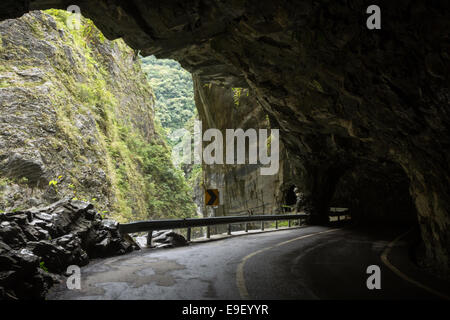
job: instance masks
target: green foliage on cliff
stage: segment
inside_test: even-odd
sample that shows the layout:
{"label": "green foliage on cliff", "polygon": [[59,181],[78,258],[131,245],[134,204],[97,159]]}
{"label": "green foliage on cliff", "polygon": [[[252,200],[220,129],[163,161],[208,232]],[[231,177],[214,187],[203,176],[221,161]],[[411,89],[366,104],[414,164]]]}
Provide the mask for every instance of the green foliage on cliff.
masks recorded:
{"label": "green foliage on cliff", "polygon": [[[128,148],[135,156],[138,162],[145,180],[144,189],[146,192],[147,206],[149,211],[153,213],[152,218],[156,219],[161,218],[184,218],[191,217],[195,209],[191,195],[192,191],[186,182],[182,171],[174,167],[171,162],[171,153],[170,149],[162,139],[155,139],[150,143],[146,142],[138,135],[128,131],[126,134],[125,141]],[[161,136],[163,134],[159,132],[157,127],[157,130]]]}
{"label": "green foliage on cliff", "polygon": [[[69,29],[66,24],[68,12],[58,10],[48,10],[43,13],[33,13],[25,16],[18,22],[28,36],[22,39],[15,29],[2,30],[2,50],[8,51],[8,58],[0,61],[0,72],[8,72],[7,77],[4,90],[11,90],[11,94],[25,92],[25,100],[15,113],[37,118],[35,127],[12,128],[27,141],[39,141],[31,152],[47,160],[42,179],[49,179],[34,191],[34,196],[40,201],[52,201],[65,196],[71,196],[82,200],[95,201],[98,210],[122,222],[153,218],[188,217],[196,213],[191,197],[191,191],[180,170],[174,168],[170,160],[170,151],[154,124],[154,96],[134,51],[121,40],[108,41],[89,19],[83,19],[79,29]],[[21,70],[30,68],[37,74],[42,73],[44,80],[36,81],[20,76]],[[16,206],[27,200],[25,196],[17,201],[5,203],[0,198],[0,209]],[[27,189],[15,186],[1,192],[31,193]],[[16,151],[6,149],[1,151],[7,157]],[[57,184],[51,183],[58,177]],[[22,41],[23,47],[16,45]],[[11,194],[4,199],[12,199]]]}
{"label": "green foliage on cliff", "polygon": [[[173,167],[170,157],[170,151],[158,134],[154,132],[152,138],[146,139],[143,132],[136,128],[122,116],[117,116],[117,109],[122,107],[118,102],[114,92],[109,91],[107,79],[98,78],[94,77],[90,83],[78,86],[78,96],[80,100],[96,107],[96,111],[99,116],[97,120],[98,124],[103,127],[102,133],[110,157],[107,161],[108,167],[114,171],[113,177],[113,187],[117,196],[117,204],[114,216],[119,220],[127,221],[139,219],[189,217],[195,212],[189,189],[180,170]],[[78,34],[78,39],[82,38],[85,42],[94,41],[103,43],[105,40],[102,34],[89,21],[78,30],[71,30],[71,34]],[[142,83],[142,79],[138,79],[137,94],[143,95],[154,103],[154,98],[150,88],[146,84]],[[128,79],[138,78],[143,76],[138,60],[133,64],[133,70],[128,70]],[[120,40],[116,41],[120,48],[122,57],[128,58],[135,53]],[[96,58],[87,50],[86,55],[88,63],[95,63]],[[154,116],[146,114],[143,120],[152,121]],[[106,70],[102,70],[101,75],[108,77]],[[143,111],[151,113],[152,109]]]}
{"label": "green foliage on cliff", "polygon": [[237,88],[232,87],[234,88],[231,88],[233,93],[233,100],[236,107],[238,107],[240,103],[241,96],[245,95],[244,94],[248,97],[249,95],[249,91],[248,89],[236,87]]}
{"label": "green foliage on cliff", "polygon": [[195,107],[192,77],[190,73],[183,69],[179,63],[173,60],[167,59],[158,59],[153,56],[141,58],[143,70],[147,75],[148,79],[155,93],[156,99],[156,108],[155,106],[156,115],[160,120],[163,127],[167,130],[169,135],[174,130],[183,128],[187,121],[194,115]]}
{"label": "green foliage on cliff", "polygon": [[[194,122],[198,117],[197,112],[195,107],[193,83],[191,74],[182,68],[178,62],[168,59],[158,59],[152,55],[148,57],[141,57],[143,69],[155,93],[156,99],[156,105],[155,110],[157,124],[161,122],[160,135],[166,138],[167,145],[172,146],[181,141],[181,138],[174,140],[169,139],[171,133],[175,130],[183,128],[193,134],[194,130]],[[194,187],[200,183],[202,175],[202,169],[201,165],[185,164],[182,167],[184,174],[189,186]]]}

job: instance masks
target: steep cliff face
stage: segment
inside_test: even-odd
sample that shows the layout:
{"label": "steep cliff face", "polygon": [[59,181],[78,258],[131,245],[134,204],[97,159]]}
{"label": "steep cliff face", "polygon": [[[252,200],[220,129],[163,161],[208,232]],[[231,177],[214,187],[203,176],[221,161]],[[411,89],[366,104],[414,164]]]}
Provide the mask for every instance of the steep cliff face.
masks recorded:
{"label": "steep cliff face", "polygon": [[[273,214],[281,212],[285,194],[291,174],[286,152],[281,144],[280,148],[279,169],[274,175],[260,175],[261,164],[249,164],[249,142],[246,138],[246,164],[235,164],[211,165],[203,164],[203,187],[209,189],[219,189],[221,196],[221,203],[217,209],[207,208],[203,215],[216,215],[214,216],[247,214],[251,210],[255,214]],[[245,131],[252,129],[256,130],[267,129],[270,136],[270,120],[252,93],[245,89],[239,88],[226,88],[209,83],[203,83],[199,77],[194,76],[195,100],[203,133],[210,128],[219,129],[223,137],[224,150],[230,141],[226,140],[226,129],[236,130],[241,129]],[[203,147],[207,146],[210,142],[204,142]],[[225,149],[223,160],[224,164],[226,155]]]}
{"label": "steep cliff face", "polygon": [[[280,128],[284,145],[296,160],[297,180],[309,194],[314,216],[319,223],[325,219],[327,209],[341,177],[358,172],[360,167],[369,167],[365,181],[371,181],[371,175],[389,176],[384,163],[392,161],[405,175],[394,175],[390,180],[408,189],[416,209],[428,257],[442,270],[449,270],[450,244],[449,127],[449,58],[448,54],[449,2],[427,1],[420,2],[380,0],[376,3],[382,8],[382,30],[366,29],[366,9],[371,3],[364,0],[347,1],[252,1],[217,2],[213,0],[191,1],[104,1],[96,2],[80,0],[71,2],[79,5],[84,15],[91,17],[110,39],[123,36],[127,43],[146,54],[176,59],[187,69],[201,77],[206,83],[213,82],[239,87],[248,86],[253,90],[265,111],[275,120],[271,125]],[[65,8],[66,2],[35,0],[23,3],[10,0],[2,2],[2,18],[16,17],[34,8],[57,7]],[[369,209],[373,203],[364,203]],[[354,184],[355,179],[345,179]]]}
{"label": "steep cliff face", "polygon": [[[120,221],[143,219],[170,214],[188,217],[193,211],[188,189],[181,176],[173,167],[168,156],[169,151],[155,130],[153,119],[154,96],[141,69],[135,53],[122,40],[108,41],[90,20],[82,19],[79,29],[70,29],[66,23],[67,12],[52,10],[47,13],[36,11],[17,19],[0,22],[0,104],[1,108],[0,123],[2,129],[0,133],[0,211],[20,210],[33,206],[51,203],[65,196],[96,203],[98,209],[105,215],[111,215]],[[165,199],[171,191],[177,194],[173,199]]]}

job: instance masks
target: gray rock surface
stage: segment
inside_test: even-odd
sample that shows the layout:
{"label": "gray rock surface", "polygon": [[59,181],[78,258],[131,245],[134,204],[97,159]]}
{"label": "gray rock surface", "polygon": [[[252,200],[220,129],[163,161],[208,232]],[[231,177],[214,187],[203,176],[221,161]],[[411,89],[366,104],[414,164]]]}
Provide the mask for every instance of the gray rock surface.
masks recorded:
{"label": "gray rock surface", "polygon": [[[69,196],[95,203],[101,214],[110,214],[124,208],[125,198],[139,204],[142,192],[134,193],[135,197],[121,194],[115,174],[116,168],[112,163],[123,160],[114,159],[112,152],[112,139],[109,135],[115,130],[112,121],[144,141],[151,142],[156,138],[153,125],[153,114],[154,98],[145,76],[141,70],[132,50],[120,41],[112,42],[104,38],[97,29],[91,29],[88,42],[81,44],[75,35],[56,17],[40,11],[35,11],[18,19],[0,22],[0,109],[0,212],[18,210],[42,204],[50,204],[64,197]],[[132,177],[136,180],[142,179],[143,174],[136,167]],[[135,213],[143,218],[148,213],[142,205]],[[55,227],[64,229],[66,222],[62,219]],[[128,167],[138,165],[130,162]]]}
{"label": "gray rock surface", "polygon": [[[382,9],[383,30],[367,30],[366,23],[368,2],[363,0],[347,1],[304,0],[294,1],[283,0],[233,1],[218,2],[213,0],[195,1],[187,5],[185,1],[127,2],[113,0],[103,7],[94,2],[75,1],[109,38],[123,37],[128,44],[145,55],[154,54],[158,57],[175,59],[204,82],[234,87],[248,87],[254,92],[261,107],[271,118],[271,125],[278,128],[296,174],[296,184],[305,191],[314,223],[324,223],[336,188],[346,203],[368,213],[380,202],[373,192],[382,187],[384,195],[401,190],[398,197],[389,197],[394,207],[407,189],[409,195],[404,204],[405,209],[413,203],[428,257],[439,270],[450,273],[450,198],[449,119],[449,73],[448,39],[450,3],[446,1],[430,1],[410,2],[382,0],[377,3]],[[35,0],[25,8],[9,0],[3,17],[13,17],[31,8],[44,8],[47,2]],[[53,1],[52,6],[65,8],[65,1]]]}
{"label": "gray rock surface", "polygon": [[89,259],[124,254],[140,248],[133,243],[123,239],[118,230],[118,223],[112,220],[103,220],[95,211],[92,204],[79,201],[61,200],[47,207],[30,209],[18,212],[0,214],[0,299],[43,299],[48,289],[57,282],[63,279],[57,275],[64,274],[69,265],[83,266],[89,263]]}
{"label": "gray rock surface", "polygon": [[172,230],[160,230],[158,231],[153,231],[152,236],[152,247],[159,248],[171,248],[176,247],[185,246],[188,244],[186,239],[181,235],[177,233]]}
{"label": "gray rock surface", "polygon": [[[296,169],[296,184],[305,191],[314,222],[323,224],[336,189],[345,202],[352,205],[368,213],[381,201],[374,196],[377,189],[383,188],[383,194],[402,189],[399,197],[391,197],[393,206],[407,189],[406,208],[412,201],[425,246],[426,256],[439,270],[450,273],[450,195],[449,91],[450,64],[448,40],[450,1],[393,1],[383,0],[376,2],[382,9],[382,30],[367,30],[366,25],[368,2],[363,0],[347,1],[301,0],[218,1],[210,0],[187,2],[182,0],[146,2],[108,1],[103,7],[94,1],[73,0],[72,4],[79,4],[84,15],[92,19],[108,38],[123,37],[128,44],[143,54],[175,59],[204,82],[236,87],[247,87],[254,91],[260,105],[271,118],[271,126],[280,128],[282,139]],[[1,5],[0,19],[15,18],[32,9],[43,9],[49,6],[66,9],[66,1],[31,0],[25,3],[12,0],[6,0]],[[393,176],[387,181],[381,178],[393,172]]]}
{"label": "gray rock surface", "polygon": [[[181,234],[177,233],[172,230],[160,230],[152,232],[152,238],[150,248],[171,248],[189,245],[187,241]],[[133,238],[138,245],[143,248],[148,247],[147,243],[148,239],[147,234],[143,235],[135,235]]]}

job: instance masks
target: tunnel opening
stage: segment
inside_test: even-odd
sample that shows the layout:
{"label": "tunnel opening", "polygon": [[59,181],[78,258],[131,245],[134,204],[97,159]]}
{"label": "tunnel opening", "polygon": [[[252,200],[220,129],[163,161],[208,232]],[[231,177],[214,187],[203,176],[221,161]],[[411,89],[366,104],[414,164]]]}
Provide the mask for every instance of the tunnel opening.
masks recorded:
{"label": "tunnel opening", "polygon": [[[11,128],[11,132],[26,132],[20,139],[34,142],[21,149],[15,149],[20,143],[1,133],[0,172],[0,210],[10,212],[26,209],[34,205],[48,205],[65,195],[71,199],[93,202],[104,218],[112,218],[122,223],[142,220],[193,217],[198,214],[192,189],[200,183],[201,167],[178,168],[173,165],[171,151],[173,141],[170,137],[172,132],[189,126],[196,116],[192,75],[174,60],[140,56],[139,51],[128,46],[122,38],[110,40],[84,15],[75,16],[65,10],[50,9],[32,11],[20,17],[0,22],[0,72],[3,77],[0,98],[2,106],[11,103],[11,109],[4,112],[21,114],[18,118],[3,117],[0,121],[3,127]],[[26,176],[12,176],[8,166],[18,153],[26,161],[20,165]],[[41,120],[40,125],[51,129],[40,131],[28,120],[34,111]],[[34,187],[37,175],[47,182]],[[14,105],[14,100],[22,101],[19,106]],[[8,94],[12,101],[3,100]]]}
{"label": "tunnel opening", "polygon": [[172,145],[177,141],[170,137],[175,130],[184,128],[190,125],[196,117],[196,110],[194,96],[194,87],[191,73],[186,70],[176,61],[172,59],[159,59],[152,55],[147,57],[139,56],[143,69],[154,92],[156,97],[155,114],[157,119],[165,130],[167,141]]}
{"label": "tunnel opening", "polygon": [[[166,142],[172,149],[183,140],[183,136],[178,134],[182,129],[193,134],[193,129],[195,121],[199,118],[194,96],[194,85],[191,73],[183,68],[176,60],[170,59],[159,59],[153,55],[144,57],[139,55],[143,70],[156,97],[155,112],[155,122],[164,129],[160,132],[164,137]],[[177,164],[173,161],[174,166],[179,167],[183,172],[186,179],[194,189],[198,189],[202,175],[202,168],[200,164],[186,163]],[[201,200],[194,192],[193,197],[197,206],[197,213],[201,215]]]}
{"label": "tunnel opening", "polygon": [[[305,40],[301,38],[301,33],[282,36],[284,30],[289,30],[291,21],[282,27],[277,23],[272,24],[276,29],[272,30],[271,21],[267,20],[267,29],[256,36],[246,34],[249,29],[233,28],[224,23],[231,37],[224,37],[218,26],[223,20],[217,18],[213,13],[226,16],[221,10],[209,11],[201,19],[179,18],[179,25],[166,25],[158,19],[142,16],[135,16],[134,10],[109,10],[86,2],[85,10],[110,39],[123,35],[132,47],[144,49],[144,53],[176,58],[187,68],[196,72],[205,79],[229,84],[239,78],[242,82],[244,71],[246,80],[259,90],[262,103],[292,134],[288,146],[295,150],[306,145],[305,151],[313,144],[294,138],[305,133],[297,133],[295,129],[308,120],[307,130],[345,132],[356,138],[354,143],[341,148],[339,152],[359,153],[363,144],[372,145],[356,156],[375,159],[379,153],[389,153],[406,168],[416,190],[415,201],[423,219],[424,229],[428,233],[429,251],[434,252],[442,266],[448,268],[448,161],[438,152],[446,142],[447,134],[442,134],[447,118],[433,117],[433,129],[423,131],[423,122],[410,110],[433,109],[433,115],[446,114],[442,106],[446,106],[441,89],[446,77],[435,65],[440,66],[440,57],[418,55],[406,60],[395,60],[392,50],[371,50],[382,56],[370,60],[375,66],[362,72],[358,69],[335,70],[334,66],[340,65],[343,61],[330,61],[312,46],[306,44],[306,50],[311,50],[309,56],[323,59],[326,72],[306,72],[302,66],[293,71],[290,67],[268,68],[267,61],[277,61],[277,55],[296,62],[299,53],[292,49]],[[403,190],[398,197],[384,191],[389,188],[371,180],[348,177],[342,181],[351,181],[346,188],[353,190],[351,199],[366,199],[348,204],[350,198],[336,199],[336,205],[358,208],[360,222],[373,220],[390,221],[394,215],[386,213],[400,211],[394,209],[396,199],[403,203]],[[254,61],[254,53],[266,46],[273,45],[272,33],[284,55],[275,50],[266,50],[266,60]],[[427,25],[431,22],[440,25],[442,16],[436,12],[444,12],[431,4],[423,23]],[[421,43],[440,45],[439,32],[418,32]],[[325,87],[327,74],[339,74],[345,81],[344,85]],[[28,10],[27,6],[19,7],[11,2],[9,11],[1,16],[5,18],[17,16]],[[361,45],[359,40],[349,41],[349,55],[335,55],[352,62],[354,49]],[[400,42],[392,45],[403,52],[415,50],[415,45]],[[339,125],[329,125],[323,116],[327,112],[337,117]],[[327,91],[341,97],[343,102],[337,105],[329,101]],[[295,83],[299,79],[311,86],[308,90],[297,90]],[[421,80],[400,88],[396,84],[408,78]],[[237,12],[246,12],[242,10],[226,10],[234,17],[228,21],[239,21]],[[130,18],[114,24],[110,21],[118,21],[116,11]],[[330,106],[324,113],[315,111],[317,105]],[[294,117],[283,110],[297,110],[299,117]],[[349,191],[338,185],[336,196]],[[371,70],[382,70],[387,76],[380,77]],[[306,26],[308,31],[315,32],[315,22]],[[279,79],[284,77],[292,83],[285,86]],[[393,207],[381,205],[385,197]],[[390,82],[384,87],[378,86],[390,77]],[[237,43],[247,43],[246,49],[238,47]],[[305,61],[304,66],[312,66],[315,61]],[[306,159],[312,152],[306,151],[301,156]],[[378,45],[369,41],[368,46],[375,49]],[[383,179],[389,183],[390,175],[384,175]],[[416,96],[416,92],[421,92],[417,99],[407,98]],[[351,39],[342,33],[340,39]],[[207,25],[215,19],[220,23]],[[209,41],[194,41],[200,37]],[[392,65],[385,65],[384,61],[392,61]],[[372,88],[362,93],[362,87]],[[56,1],[57,6],[63,7],[63,3]],[[410,28],[410,23],[404,23],[405,28]],[[370,207],[361,203],[374,203]],[[167,7],[161,3],[154,6]],[[315,127],[314,120],[321,124]],[[364,187],[358,191],[356,185]],[[314,75],[315,79],[303,74]],[[267,10],[274,9],[267,5]]]}
{"label": "tunnel opening", "polygon": [[295,185],[291,185],[287,190],[285,193],[284,200],[284,211],[287,212],[295,211],[295,207],[297,199],[294,189],[297,187]]}
{"label": "tunnel opening", "polygon": [[392,162],[382,162],[381,164],[377,163],[371,163],[357,166],[348,171],[342,176],[337,184],[335,192],[330,205],[332,207],[345,207],[350,209],[354,222],[360,225],[383,226],[389,225],[396,226],[417,226],[417,212],[409,190],[410,182],[403,169],[398,165]]}
{"label": "tunnel opening", "polygon": [[[340,207],[349,208],[351,222],[357,231],[367,235],[382,236],[389,234],[398,234],[410,233],[407,242],[407,256],[417,267],[426,269],[430,264],[429,259],[426,255],[425,243],[421,231],[416,207],[410,189],[410,180],[403,169],[398,164],[388,161],[382,161],[376,163],[372,162],[356,166],[347,171],[338,181],[334,194],[330,203],[330,207]],[[393,241],[389,237],[386,241]]]}
{"label": "tunnel opening", "polygon": [[[194,85],[192,75],[189,71],[185,70],[176,60],[170,59],[159,59],[153,55],[147,56],[143,56],[139,55],[139,59],[142,65],[142,69],[146,75],[149,83],[155,95],[156,100],[155,107],[155,122],[163,129],[160,133],[165,141],[173,151],[177,144],[182,142],[183,137],[177,133],[183,130],[192,131],[195,123],[199,118],[194,97]],[[188,163],[184,163],[179,164],[175,162],[172,155],[172,164],[183,172],[184,179],[191,188],[190,194],[197,210],[193,216],[203,217],[203,196],[199,193],[203,179],[203,172],[201,164]],[[203,236],[206,231],[201,228],[192,228],[190,238],[198,238]],[[187,238],[187,230],[183,229],[177,229],[176,232]]]}

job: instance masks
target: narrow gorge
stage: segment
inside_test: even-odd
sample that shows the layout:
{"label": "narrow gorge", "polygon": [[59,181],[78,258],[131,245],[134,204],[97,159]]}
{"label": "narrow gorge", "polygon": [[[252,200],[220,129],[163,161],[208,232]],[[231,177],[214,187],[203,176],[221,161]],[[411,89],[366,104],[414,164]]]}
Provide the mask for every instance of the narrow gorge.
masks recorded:
{"label": "narrow gorge", "polygon": [[[70,197],[95,203],[99,211],[122,222],[164,217],[171,213],[173,217],[189,217],[194,211],[188,188],[179,171],[172,166],[169,149],[154,123],[155,97],[143,71],[137,53],[126,45],[122,40],[108,41],[91,21],[83,20],[79,29],[70,30],[65,23],[69,13],[64,11],[55,10],[46,12],[37,11],[18,19],[1,22],[0,35],[2,41],[1,58],[1,116],[0,211],[20,210],[39,205],[47,205],[64,197]],[[168,184],[179,198],[169,202],[171,195],[165,189]]]}
{"label": "narrow gorge", "polygon": [[[150,219],[196,216],[195,205],[182,171],[173,166],[168,146],[159,124],[155,123],[155,96],[142,69],[138,55],[121,40],[109,41],[88,19],[81,19],[80,29],[71,29],[66,26],[67,12],[58,10],[33,11],[18,19],[0,22],[0,103],[2,110],[0,117],[1,130],[0,135],[0,250],[2,269],[0,280],[0,298],[16,299],[41,298],[52,284],[60,281],[55,274],[62,274],[69,265],[86,265],[90,259],[129,252],[139,247],[130,239],[123,240],[116,223]],[[17,288],[14,284],[17,280],[24,283]]]}

